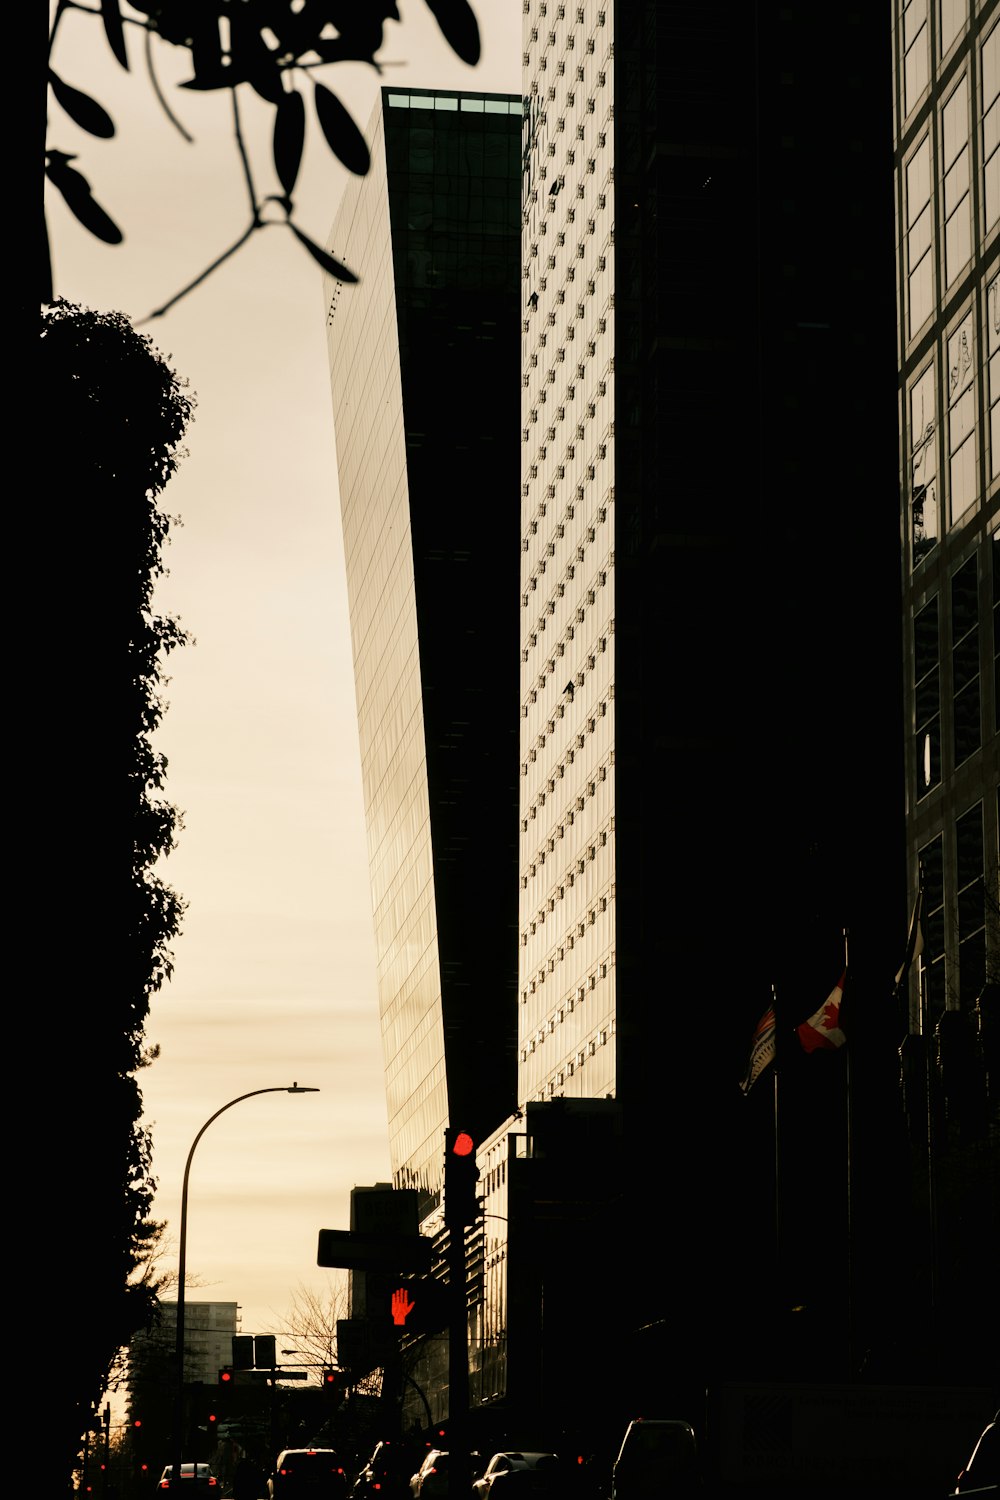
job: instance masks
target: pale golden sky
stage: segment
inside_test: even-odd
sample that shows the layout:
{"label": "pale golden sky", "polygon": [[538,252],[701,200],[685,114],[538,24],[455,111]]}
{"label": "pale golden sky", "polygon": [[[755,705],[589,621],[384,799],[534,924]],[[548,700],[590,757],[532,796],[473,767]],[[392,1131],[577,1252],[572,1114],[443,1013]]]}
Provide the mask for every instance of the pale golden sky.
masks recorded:
{"label": "pale golden sky", "polygon": [[[299,1286],[322,1293],[336,1275],[315,1266],[319,1228],[348,1228],[350,1187],[388,1179],[389,1165],[356,721],[320,272],[285,228],[265,230],[165,317],[141,327],[197,395],[186,460],[163,494],[164,509],[182,519],[166,556],[170,573],[158,591],[157,608],[177,615],[198,641],[169,660],[168,709],[157,743],[169,759],[168,794],[184,813],[185,827],[161,874],[189,903],[170,984],[154,999],[147,1037],[163,1054],[141,1078],[159,1188],[153,1214],[168,1221],[169,1261],[175,1264],[184,1161],[199,1127],[221,1106],[244,1092],[298,1082],[322,1091],[305,1097],[276,1093],[236,1105],[211,1126],[196,1149],[189,1183],[188,1298],[239,1302],[244,1332],[269,1332],[284,1317]],[[108,248],[81,229],[54,193],[48,199],[56,294],[97,310],[118,310],[139,321],[196,275],[246,227],[246,202],[225,97],[164,90],[196,144],[186,144],[159,111],[144,73],[139,32],[129,29],[131,72],[114,63],[96,18],[72,13],[63,22],[53,64],[65,81],[96,96],[119,127],[111,142],[86,136],[50,102],[50,145],[74,153],[98,200],[127,233],[124,245]],[[364,129],[380,83],[517,92],[520,88],[521,12],[514,0],[477,0],[484,55],[475,69],[454,58],[423,1],[400,0],[400,24],[387,23],[381,79],[369,66],[337,65],[322,75]],[[320,244],[328,234],[346,176],[320,137],[308,135],[295,221]],[[265,182],[271,168],[264,110],[246,115],[252,154]],[[160,65],[163,84],[188,76],[184,54],[167,52]]]}

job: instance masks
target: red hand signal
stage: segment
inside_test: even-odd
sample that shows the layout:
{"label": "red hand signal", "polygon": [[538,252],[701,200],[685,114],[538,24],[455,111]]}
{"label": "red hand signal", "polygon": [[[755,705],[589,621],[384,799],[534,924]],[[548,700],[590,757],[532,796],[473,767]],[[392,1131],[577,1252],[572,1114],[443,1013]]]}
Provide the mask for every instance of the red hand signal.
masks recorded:
{"label": "red hand signal", "polygon": [[399,1288],[393,1292],[391,1302],[392,1315],[394,1324],[398,1326],[403,1326],[409,1313],[413,1310],[415,1303],[409,1296],[406,1288]]}

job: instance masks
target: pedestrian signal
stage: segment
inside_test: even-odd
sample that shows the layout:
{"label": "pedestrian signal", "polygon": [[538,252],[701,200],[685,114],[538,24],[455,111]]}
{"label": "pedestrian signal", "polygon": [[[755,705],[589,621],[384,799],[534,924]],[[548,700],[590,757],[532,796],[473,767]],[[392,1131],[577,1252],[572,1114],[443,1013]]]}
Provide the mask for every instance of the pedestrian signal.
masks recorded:
{"label": "pedestrian signal", "polygon": [[449,1290],[447,1284],[433,1277],[402,1279],[394,1283],[389,1298],[389,1311],[394,1326],[405,1333],[414,1334],[437,1332],[448,1326],[450,1319]]}

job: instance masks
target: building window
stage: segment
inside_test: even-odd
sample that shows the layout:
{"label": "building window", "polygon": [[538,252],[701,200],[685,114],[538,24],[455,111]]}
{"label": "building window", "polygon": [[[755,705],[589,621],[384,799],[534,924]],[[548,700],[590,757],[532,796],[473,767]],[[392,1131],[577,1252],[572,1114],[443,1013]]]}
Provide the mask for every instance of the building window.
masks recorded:
{"label": "building window", "polygon": [[915,567],[939,540],[937,485],[937,444],[934,367],[931,363],[910,390],[912,561]]}
{"label": "building window", "polygon": [[922,1030],[928,1036],[945,1008],[945,981],[943,843],[940,834],[918,852],[924,887],[924,902],[921,921],[924,949],[920,959],[923,1013]]}
{"label": "building window", "polygon": [[948,340],[948,434],[949,456],[950,521],[953,526],[960,521],[974,504],[977,497],[976,478],[975,407],[973,344],[973,319],[971,311]]}
{"label": "building window", "polygon": [[904,7],[903,21],[904,69],[904,110],[908,116],[926,89],[929,79],[929,53],[928,0],[908,0]]}
{"label": "building window", "polygon": [[940,782],[940,685],[938,627],[938,600],[936,595],[914,618],[914,672],[917,793],[919,799]]}
{"label": "building window", "polygon": [[963,28],[967,18],[968,0],[939,0],[940,36],[941,57],[947,53],[958,34]]}
{"label": "building window", "polygon": [[933,307],[932,223],[930,138],[926,135],[906,166],[906,202],[908,289],[908,331],[911,340],[930,315]]}
{"label": "building window", "polygon": [[956,850],[960,1004],[963,1010],[971,1010],[985,982],[985,913],[984,852],[982,804],[977,804],[956,821]]}
{"label": "building window", "polygon": [[963,75],[943,110],[943,147],[945,242],[945,283],[949,289],[968,263],[972,252],[971,219],[969,130],[968,121],[968,78]]}
{"label": "building window", "polygon": [[974,554],[952,577],[951,592],[953,707],[953,736],[954,766],[960,766],[981,744],[980,669],[978,614],[978,583],[977,558]]}
{"label": "building window", "polygon": [[1000,277],[996,277],[989,285],[987,296],[987,331],[989,360],[988,375],[990,414],[990,477],[995,479],[1000,470]]}
{"label": "building window", "polygon": [[992,580],[993,648],[994,656],[994,728],[1000,734],[1000,533],[994,533],[991,540]]}
{"label": "building window", "polygon": [[983,197],[984,230],[989,233],[1000,218],[1000,155],[997,150],[1000,139],[1000,26],[994,26],[982,47],[981,54],[982,69]]}

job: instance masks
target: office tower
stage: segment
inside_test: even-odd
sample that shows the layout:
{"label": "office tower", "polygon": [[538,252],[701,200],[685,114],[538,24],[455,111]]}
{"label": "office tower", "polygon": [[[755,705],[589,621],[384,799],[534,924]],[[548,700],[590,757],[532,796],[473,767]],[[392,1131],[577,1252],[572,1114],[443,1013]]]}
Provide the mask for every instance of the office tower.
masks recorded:
{"label": "office tower", "polygon": [[[614,1095],[624,1122],[619,1262],[601,1272],[634,1358],[619,1365],[648,1392],[739,1360],[810,1360],[829,1375],[852,1363],[847,1312],[871,1311],[864,1267],[852,1264],[849,1223],[871,1230],[888,1208],[858,1162],[849,1181],[848,1129],[877,1124],[884,1088],[896,1104],[896,1037],[885,1016],[906,927],[901,834],[899,571],[894,442],[890,63],[888,15],[872,6],[638,4],[523,0],[525,132],[522,287],[519,1103]],[[855,1048],[853,1118],[847,1108],[842,1057],[805,1057],[793,1030],[823,1002],[849,960],[857,1040],[867,1026],[873,1046]],[[744,1099],[738,1089],[754,1024],[773,998],[778,1014],[782,1111],[780,1227],[770,1082]],[[816,1246],[838,1275],[815,1296]],[[730,1279],[738,1244],[741,1286]]]}
{"label": "office tower", "polygon": [[927,0],[894,8],[895,199],[898,228],[898,365],[905,711],[906,855],[911,900],[922,884],[923,952],[910,974],[904,1070],[924,1233],[915,1235],[907,1270],[936,1368],[972,1371],[984,1357],[973,1331],[998,1304],[982,1301],[998,1251],[1000,1061],[997,1051],[1000,926],[998,922],[998,668],[1000,412],[1000,36],[996,5]]}
{"label": "office tower", "polygon": [[419,1191],[422,1217],[440,1198],[445,1128],[450,1117],[482,1137],[513,1110],[517,886],[517,451],[520,101],[517,96],[383,88],[368,130],[372,170],[348,184],[331,233],[330,248],[361,277],[356,287],[327,281],[330,361],[374,916],[393,1184]]}

